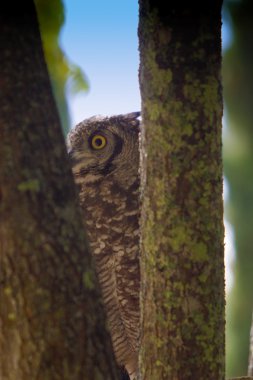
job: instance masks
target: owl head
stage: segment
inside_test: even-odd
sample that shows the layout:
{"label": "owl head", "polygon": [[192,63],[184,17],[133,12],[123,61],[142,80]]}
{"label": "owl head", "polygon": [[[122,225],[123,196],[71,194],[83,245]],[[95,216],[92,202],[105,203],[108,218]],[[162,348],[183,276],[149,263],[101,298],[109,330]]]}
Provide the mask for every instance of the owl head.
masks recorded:
{"label": "owl head", "polygon": [[128,114],[106,117],[97,116],[84,120],[69,132],[67,140],[67,146],[72,165],[72,169],[76,183],[88,185],[110,178],[116,183],[122,186],[130,186],[135,180],[138,174],[139,162],[139,120],[140,112],[136,112]]}

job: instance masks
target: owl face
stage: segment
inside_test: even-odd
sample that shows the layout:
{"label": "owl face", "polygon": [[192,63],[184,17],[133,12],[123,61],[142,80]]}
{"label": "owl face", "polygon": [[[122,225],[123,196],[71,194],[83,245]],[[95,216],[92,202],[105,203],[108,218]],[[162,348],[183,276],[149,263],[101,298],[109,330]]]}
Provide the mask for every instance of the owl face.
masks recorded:
{"label": "owl face", "polygon": [[111,178],[120,185],[131,184],[138,174],[139,160],[139,121],[138,119],[139,113],[131,113],[131,114],[108,117],[94,117],[85,120],[79,124],[69,133],[67,142],[69,155],[72,163],[72,169],[76,183],[86,184],[87,185],[105,179]]}

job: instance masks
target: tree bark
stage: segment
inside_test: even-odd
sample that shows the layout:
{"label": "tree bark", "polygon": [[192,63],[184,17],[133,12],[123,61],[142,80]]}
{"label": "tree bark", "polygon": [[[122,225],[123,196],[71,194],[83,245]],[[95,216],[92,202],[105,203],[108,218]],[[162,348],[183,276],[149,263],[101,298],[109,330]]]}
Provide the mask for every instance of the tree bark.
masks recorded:
{"label": "tree bark", "polygon": [[0,378],[4,380],[43,380],[118,379],[116,371],[110,338],[105,326],[105,317],[101,302],[97,281],[83,231],[77,199],[54,101],[43,55],[35,11],[32,0],[17,3],[5,2],[0,7],[0,48],[1,52],[0,69],[0,229]]}
{"label": "tree bark", "polygon": [[179,380],[202,379],[219,380],[224,378],[224,286],[223,227],[221,136],[222,100],[221,89],[221,1],[195,2],[170,2],[170,10],[163,1],[139,0],[140,10],[139,32],[140,66],[140,79],[143,127],[141,139],[142,177],[142,199],[143,205],[141,222],[142,234],[141,274],[142,278],[142,339],[140,359],[141,376],[143,380]]}

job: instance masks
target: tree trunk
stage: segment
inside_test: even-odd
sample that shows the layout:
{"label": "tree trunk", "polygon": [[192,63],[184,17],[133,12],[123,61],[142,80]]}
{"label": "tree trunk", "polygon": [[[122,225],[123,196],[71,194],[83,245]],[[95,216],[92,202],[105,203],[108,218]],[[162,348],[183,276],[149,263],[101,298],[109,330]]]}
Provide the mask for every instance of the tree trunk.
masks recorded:
{"label": "tree trunk", "polygon": [[140,367],[143,380],[175,380],[206,379],[219,380],[224,378],[224,280],[222,178],[221,139],[222,98],[221,91],[221,1],[209,1],[200,3],[195,1],[171,2],[169,11],[165,1],[139,0],[140,10],[139,35],[140,41],[140,83],[142,99],[142,198],[143,202],[142,219],[142,265],[141,270],[142,282],[142,339],[140,359]]}
{"label": "tree trunk", "polygon": [[0,7],[0,48],[1,52],[0,69],[0,207],[1,218],[0,223],[0,379],[5,380],[44,380],[117,379],[110,338],[105,328],[105,319],[97,283],[84,235],[73,183],[65,149],[64,142],[51,90],[43,55],[34,6],[31,0],[17,3],[5,2]]}

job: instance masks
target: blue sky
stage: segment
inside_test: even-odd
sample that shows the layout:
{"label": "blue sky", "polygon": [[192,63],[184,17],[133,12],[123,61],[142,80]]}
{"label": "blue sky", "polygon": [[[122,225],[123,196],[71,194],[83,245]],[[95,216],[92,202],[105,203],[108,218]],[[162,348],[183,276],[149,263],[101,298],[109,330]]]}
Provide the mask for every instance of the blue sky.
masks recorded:
{"label": "blue sky", "polygon": [[68,57],[82,68],[88,78],[89,90],[87,94],[73,96],[69,97],[72,125],[86,118],[97,114],[108,115],[131,112],[140,110],[140,98],[138,80],[138,72],[139,58],[137,33],[138,17],[138,0],[121,1],[115,0],[95,0],[91,1],[77,0],[64,0],[65,8],[65,23],[61,35],[61,44]]}
{"label": "blue sky", "polygon": [[[139,59],[137,29],[138,25],[138,0],[94,0],[90,1],[80,0],[63,0],[65,5],[65,23],[61,35],[61,45],[69,58],[83,69],[88,79],[89,85],[89,93],[73,96],[69,95],[69,103],[72,126],[86,118],[97,114],[108,115],[139,111],[141,105],[138,80],[138,73]],[[231,35],[227,21],[223,25],[223,44],[225,48],[230,42]]]}

